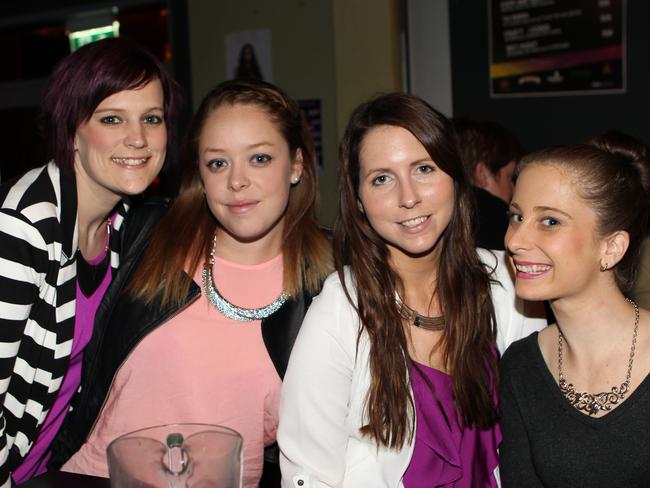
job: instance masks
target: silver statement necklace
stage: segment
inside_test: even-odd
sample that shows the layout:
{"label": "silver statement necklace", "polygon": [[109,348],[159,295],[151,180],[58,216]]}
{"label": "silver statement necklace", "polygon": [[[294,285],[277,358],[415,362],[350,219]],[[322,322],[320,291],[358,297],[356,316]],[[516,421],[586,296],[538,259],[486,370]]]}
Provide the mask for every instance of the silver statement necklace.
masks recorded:
{"label": "silver statement necklace", "polygon": [[212,276],[212,270],[215,261],[214,257],[216,248],[216,232],[214,235],[212,248],[208,260],[203,264],[202,276],[203,290],[208,300],[222,315],[233,320],[245,322],[264,319],[280,309],[289,297],[288,293],[282,292],[272,303],[260,308],[247,308],[236,306],[223,297],[216,288]]}
{"label": "silver statement necklace", "polygon": [[637,339],[640,314],[638,305],[633,301],[626,298],[629,303],[633,305],[635,312],[635,318],[632,342],[629,358],[627,372],[625,381],[619,387],[613,386],[610,391],[606,391],[592,394],[587,392],[577,392],[573,384],[567,382],[564,376],[563,369],[563,348],[564,336],[558,326],[558,355],[559,387],[561,392],[576,409],[588,413],[588,415],[595,415],[600,411],[610,411],[614,406],[623,401],[629,390],[630,381]]}

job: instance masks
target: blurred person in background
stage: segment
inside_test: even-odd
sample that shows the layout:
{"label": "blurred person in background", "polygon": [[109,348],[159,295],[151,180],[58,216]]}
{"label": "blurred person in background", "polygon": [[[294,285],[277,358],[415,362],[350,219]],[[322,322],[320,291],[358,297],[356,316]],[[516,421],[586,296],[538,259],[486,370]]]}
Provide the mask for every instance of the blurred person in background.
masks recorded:
{"label": "blurred person in background", "polygon": [[508,206],[514,190],[513,176],[516,164],[522,154],[522,149],[515,135],[496,122],[475,120],[470,118],[458,118],[453,121],[457,135],[461,157],[473,185],[473,191],[477,205],[477,247],[501,250],[505,249],[503,240],[508,226]]}

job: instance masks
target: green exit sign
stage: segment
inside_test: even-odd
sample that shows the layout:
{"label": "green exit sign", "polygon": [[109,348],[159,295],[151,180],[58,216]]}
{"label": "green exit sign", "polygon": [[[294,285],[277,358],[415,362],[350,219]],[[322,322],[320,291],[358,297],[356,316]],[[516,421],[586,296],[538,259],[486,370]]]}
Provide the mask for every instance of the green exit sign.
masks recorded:
{"label": "green exit sign", "polygon": [[110,25],[94,28],[72,32],[68,34],[71,52],[73,52],[85,45],[106,38],[115,37],[119,37],[119,22],[115,21]]}

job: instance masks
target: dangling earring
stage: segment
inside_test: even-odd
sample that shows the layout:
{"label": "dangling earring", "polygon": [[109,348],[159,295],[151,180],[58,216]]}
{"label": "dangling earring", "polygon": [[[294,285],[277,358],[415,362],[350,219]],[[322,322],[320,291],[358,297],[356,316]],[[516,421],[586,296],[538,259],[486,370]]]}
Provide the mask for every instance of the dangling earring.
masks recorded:
{"label": "dangling earring", "polygon": [[600,269],[599,267],[600,271],[600,272],[604,272],[608,269],[608,265],[607,263],[603,264],[601,262]]}

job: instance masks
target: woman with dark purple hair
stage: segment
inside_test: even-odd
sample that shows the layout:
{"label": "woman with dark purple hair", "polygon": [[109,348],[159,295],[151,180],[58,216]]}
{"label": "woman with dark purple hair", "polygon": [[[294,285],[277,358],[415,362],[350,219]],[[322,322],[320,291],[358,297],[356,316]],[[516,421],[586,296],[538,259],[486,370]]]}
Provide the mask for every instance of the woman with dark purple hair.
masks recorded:
{"label": "woman with dark purple hair", "polygon": [[43,112],[50,162],[0,187],[0,353],[0,488],[22,482],[45,471],[51,442],[56,435],[79,387],[83,351],[91,336],[100,302],[116,273],[125,244],[124,235],[129,226],[127,196],[143,192],[158,174],[164,163],[178,101],[176,85],[158,60],[137,45],[122,39],[107,39],[84,47],[62,60],[53,72],[44,95]]}

